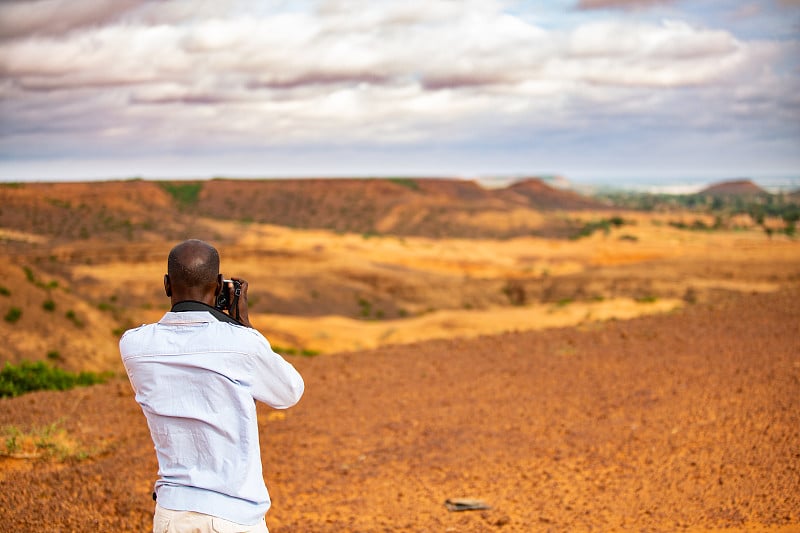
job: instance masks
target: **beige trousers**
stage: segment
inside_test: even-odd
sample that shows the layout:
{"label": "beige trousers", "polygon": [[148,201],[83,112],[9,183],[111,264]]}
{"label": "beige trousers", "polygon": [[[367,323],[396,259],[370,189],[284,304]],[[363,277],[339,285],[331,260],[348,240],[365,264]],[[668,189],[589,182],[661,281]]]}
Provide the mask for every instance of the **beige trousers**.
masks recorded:
{"label": "beige trousers", "polygon": [[176,511],[163,508],[156,504],[153,522],[153,533],[269,533],[264,518],[256,525],[243,525],[205,514],[189,511]]}

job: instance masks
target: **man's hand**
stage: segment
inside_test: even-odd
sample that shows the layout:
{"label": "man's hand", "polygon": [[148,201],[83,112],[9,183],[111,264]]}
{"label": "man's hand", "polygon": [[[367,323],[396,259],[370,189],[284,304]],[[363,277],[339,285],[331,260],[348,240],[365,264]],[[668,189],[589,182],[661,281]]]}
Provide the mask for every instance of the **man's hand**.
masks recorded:
{"label": "man's hand", "polygon": [[[249,313],[247,297],[248,287],[248,282],[242,278],[236,277],[231,277],[231,280],[240,282],[241,291],[237,301],[236,309],[232,307],[229,311],[229,315],[238,321],[243,325],[251,328],[253,327],[249,320]],[[228,283],[226,288],[231,296],[231,302],[233,302],[234,292],[233,283]]]}

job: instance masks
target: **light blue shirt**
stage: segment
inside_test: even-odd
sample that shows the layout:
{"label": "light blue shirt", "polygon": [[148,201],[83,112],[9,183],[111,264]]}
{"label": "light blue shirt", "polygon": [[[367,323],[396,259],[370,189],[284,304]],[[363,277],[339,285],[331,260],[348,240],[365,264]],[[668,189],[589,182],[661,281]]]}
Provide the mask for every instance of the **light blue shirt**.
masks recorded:
{"label": "light blue shirt", "polygon": [[242,524],[251,525],[260,522],[270,505],[270,498],[263,478],[255,403],[255,399],[278,409],[288,408],[298,402],[304,391],[304,382],[293,366],[272,350],[267,340],[257,330],[217,320],[210,312],[202,311],[167,312],[159,322],[127,331],[120,340],[120,353],[137,400],[146,417],[159,463],[159,478],[155,485],[159,505],[168,509],[204,513]]}

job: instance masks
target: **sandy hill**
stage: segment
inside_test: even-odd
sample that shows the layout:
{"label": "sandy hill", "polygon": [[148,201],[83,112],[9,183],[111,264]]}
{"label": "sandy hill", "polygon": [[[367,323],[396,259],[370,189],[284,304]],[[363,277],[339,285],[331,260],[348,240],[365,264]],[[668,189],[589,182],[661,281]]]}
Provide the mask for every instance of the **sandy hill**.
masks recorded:
{"label": "sandy hill", "polygon": [[[571,192],[552,188],[540,180],[530,179],[503,189],[485,189],[473,181],[431,178],[427,179],[390,178],[386,179],[316,179],[234,180],[218,179],[207,181],[153,182],[138,180],[94,183],[44,183],[0,185],[0,224],[6,241],[23,242],[42,234],[63,242],[111,237],[131,242],[153,239],[157,237],[181,238],[205,228],[203,218],[266,223],[291,227],[328,229],[341,232],[394,234],[439,237],[508,237],[534,233],[544,236],[569,233],[563,220],[556,218],[549,224],[529,214],[543,210],[602,208],[600,204]],[[508,222],[510,212],[529,211],[528,223]]]}
{"label": "sandy hill", "polygon": [[553,209],[553,208],[574,210],[585,209],[598,209],[598,202],[572,191],[559,189],[549,186],[542,180],[533,178],[520,181],[496,192],[497,195],[506,199],[520,198],[524,205],[538,209]]}
{"label": "sandy hill", "polygon": [[195,207],[196,212],[219,218],[229,218],[303,228],[318,228],[361,233],[382,233],[439,237],[507,237],[539,231],[545,235],[550,228],[529,226],[503,227],[474,223],[474,216],[505,216],[512,210],[552,210],[602,208],[600,204],[571,192],[555,189],[538,180],[531,180],[500,190],[485,189],[473,181],[429,178],[425,179],[395,178],[397,179],[213,180],[204,184]]}
{"label": "sandy hill", "polygon": [[769,193],[757,185],[751,180],[747,179],[739,180],[727,181],[714,184],[702,190],[699,194],[713,196],[757,196]]}
{"label": "sandy hill", "polygon": [[23,248],[44,236],[57,242],[86,241],[111,238],[125,242],[157,239],[165,236],[178,237],[194,224],[194,220],[177,209],[175,197],[164,187],[158,183],[138,180],[88,183],[25,183],[0,184],[0,237],[10,246],[21,243]]}

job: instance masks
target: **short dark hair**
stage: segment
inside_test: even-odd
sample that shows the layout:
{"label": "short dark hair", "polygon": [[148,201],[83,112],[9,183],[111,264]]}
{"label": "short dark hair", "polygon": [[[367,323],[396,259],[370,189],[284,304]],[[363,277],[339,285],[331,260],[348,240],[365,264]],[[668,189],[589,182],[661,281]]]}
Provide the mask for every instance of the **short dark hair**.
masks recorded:
{"label": "short dark hair", "polygon": [[196,239],[190,239],[175,246],[170,252],[168,258],[168,273],[172,283],[186,287],[206,287],[216,283],[219,272],[220,259],[217,250],[206,242]]}

